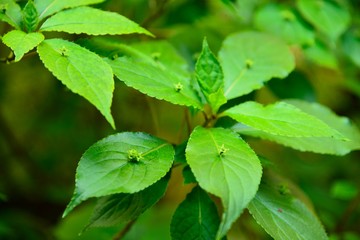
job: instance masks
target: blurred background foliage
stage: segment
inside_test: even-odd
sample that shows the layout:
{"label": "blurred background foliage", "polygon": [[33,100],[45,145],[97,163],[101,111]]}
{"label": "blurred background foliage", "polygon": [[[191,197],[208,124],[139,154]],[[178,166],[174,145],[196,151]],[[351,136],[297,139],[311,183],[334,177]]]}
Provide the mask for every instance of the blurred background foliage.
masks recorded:
{"label": "blurred background foliage", "polygon": [[[78,235],[90,216],[95,201],[89,201],[76,209],[69,217],[62,219],[61,215],[71,197],[74,186],[75,169],[82,154],[90,145],[111,133],[125,131],[145,131],[179,145],[186,137],[183,120],[187,109],[150,98],[126,86],[117,79],[113,100],[112,111],[117,127],[115,132],[95,108],[84,99],[70,92],[43,67],[37,55],[31,55],[16,63],[0,64],[0,239],[110,239],[120,231],[122,226],[114,228],[95,228]],[[206,36],[212,50],[217,53],[225,36],[237,31],[256,30],[270,33],[281,38],[289,44],[296,58],[296,70],[285,79],[274,79],[259,91],[244,98],[269,103],[279,99],[294,98],[318,102],[330,108],[338,114],[347,116],[360,127],[360,17],[358,0],[328,0],[324,3],[334,7],[325,14],[325,20],[318,14],[319,20],[306,10],[301,10],[300,2],[306,5],[310,2],[320,5],[325,1],[315,0],[296,1],[288,0],[126,0],[120,1],[108,0],[96,7],[122,14],[144,26],[161,39],[169,40],[188,62],[191,70],[201,49],[202,39]],[[360,151],[355,151],[343,157],[300,152],[263,140],[248,138],[247,140],[258,154],[270,160],[274,170],[296,183],[307,195],[332,239],[360,240]],[[184,198],[190,187],[184,186],[180,169],[175,169],[166,197],[141,217],[124,239],[170,239],[169,224],[175,208]],[[246,211],[230,232],[228,239],[270,239],[267,235],[252,219]],[[111,37],[122,42],[147,40],[140,36]],[[0,58],[6,57],[11,50],[0,43]],[[8,25],[0,23],[1,36],[10,29]],[[76,41],[84,36],[60,35],[66,38]],[[288,29],[284,24],[284,19],[294,25]],[[241,98],[233,100],[229,104],[245,100]]]}

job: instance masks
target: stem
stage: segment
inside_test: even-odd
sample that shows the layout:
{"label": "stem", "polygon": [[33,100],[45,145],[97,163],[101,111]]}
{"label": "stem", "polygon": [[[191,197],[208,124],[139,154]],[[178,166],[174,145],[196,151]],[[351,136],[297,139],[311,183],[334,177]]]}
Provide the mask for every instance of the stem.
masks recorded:
{"label": "stem", "polygon": [[157,9],[150,15],[146,18],[145,19],[141,25],[145,28],[149,27],[153,22],[163,15],[163,14],[165,10],[166,5],[168,2],[168,0],[160,0],[160,2],[157,1]]}
{"label": "stem", "polygon": [[148,104],[151,116],[152,121],[153,121],[155,132],[155,134],[159,133],[159,121],[157,116],[155,107],[152,99],[151,99],[147,96],[145,96],[147,104]]}
{"label": "stem", "polygon": [[126,234],[127,233],[129,232],[132,226],[133,226],[137,219],[135,219],[127,223],[127,225],[119,232],[113,237],[113,240],[119,240],[123,238]]}
{"label": "stem", "polygon": [[349,220],[351,216],[355,211],[360,204],[360,191],[356,196],[349,204],[340,218],[335,228],[335,232],[339,233],[343,232],[344,228],[344,227]]}

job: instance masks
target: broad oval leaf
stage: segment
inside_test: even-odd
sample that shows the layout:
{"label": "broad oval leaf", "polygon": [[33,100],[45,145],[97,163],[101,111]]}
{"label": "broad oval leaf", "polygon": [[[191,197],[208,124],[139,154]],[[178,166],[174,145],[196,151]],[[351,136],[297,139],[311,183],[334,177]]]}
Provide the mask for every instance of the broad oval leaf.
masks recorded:
{"label": "broad oval leaf", "polygon": [[299,10],[306,20],[307,20],[312,24],[320,31],[326,34],[331,38],[335,40],[337,38],[345,31],[348,26],[350,22],[350,15],[344,6],[340,6],[336,1],[318,0],[314,1],[304,0],[297,0],[297,6]]}
{"label": "broad oval leaf", "polygon": [[72,8],[80,6],[88,5],[93,4],[104,2],[106,0],[75,0],[77,1],[71,0],[34,0],[35,5],[39,14],[39,19],[41,20],[48,16],[67,8]]}
{"label": "broad oval leaf", "polygon": [[315,37],[314,33],[308,25],[301,19],[296,12],[290,9],[284,7],[278,4],[268,4],[257,11],[255,18],[255,24],[257,28],[261,29],[274,34],[282,38],[290,44],[313,45]]}
{"label": "broad oval leaf", "polygon": [[216,235],[220,222],[216,206],[212,201],[206,192],[199,187],[197,185],[187,196],[185,200],[180,204],[176,210],[172,219],[170,228],[171,236],[172,240],[185,240],[183,239],[202,240],[204,239],[208,240],[215,239]]}
{"label": "broad oval leaf", "polygon": [[221,222],[216,239],[220,239],[225,236],[232,224],[240,215],[243,210],[255,195],[261,178],[262,170],[260,162],[258,158],[251,148],[235,133],[230,130],[219,128],[206,129],[202,127],[196,127],[191,135],[186,150],[186,159],[200,186],[207,191],[221,198],[224,209]]}
{"label": "broad oval leaf", "polygon": [[244,95],[262,87],[264,82],[276,77],[279,78],[284,78],[293,70],[295,65],[294,61],[294,57],[289,48],[284,42],[267,34],[256,32],[242,32],[231,35],[225,39],[219,53],[219,60],[223,69],[224,75],[225,93],[226,99],[232,99]]}
{"label": "broad oval leaf", "polygon": [[31,33],[26,33],[22,31],[18,30],[13,30],[4,35],[2,39],[3,43],[12,49],[15,55],[15,62],[20,61],[23,56],[28,52],[40,44],[44,39],[44,35],[40,33],[35,32]]}
{"label": "broad oval leaf", "polygon": [[37,49],[41,60],[44,64],[46,68],[50,70],[53,74],[56,77],[72,91],[82,96],[92,103],[105,117],[110,124],[114,127],[114,121],[112,117],[110,109],[114,87],[113,75],[111,67],[96,54],[74,43],[60,39],[50,39],[42,42]]}
{"label": "broad oval leaf", "polygon": [[0,0],[0,21],[2,21],[6,22],[17,29],[20,29],[21,27],[22,18],[22,14],[20,6],[13,0]]}
{"label": "broad oval leaf", "polygon": [[[190,84],[190,77],[182,69],[176,68],[172,68],[168,56],[163,63],[162,55],[166,56],[166,51],[175,50],[169,45],[165,45],[168,47],[160,48],[156,52],[156,56],[153,56],[147,52],[143,53],[135,48],[126,46],[126,51],[130,53],[129,56],[117,58],[113,60],[107,60],[113,69],[115,76],[129,86],[132,87],[145,94],[158,99],[167,101],[177,105],[191,106],[195,108],[201,109],[202,105],[197,94]],[[179,57],[174,53],[174,61]],[[125,46],[118,46],[123,48]]]}
{"label": "broad oval leaf", "polygon": [[158,202],[164,195],[168,185],[170,174],[167,175],[152,185],[148,187],[143,190],[132,194],[126,193],[121,193],[108,196],[100,198],[97,203],[91,218],[88,225],[83,229],[85,230],[90,227],[108,227],[117,225],[121,223],[129,222],[136,219],[144,212]]}
{"label": "broad oval leaf", "polygon": [[302,151],[307,151],[325,154],[344,155],[354,150],[360,150],[360,130],[347,118],[338,116],[329,109],[317,103],[310,103],[298,100],[286,100],[286,102],[295,106],[304,112],[312,115],[321,120],[329,126],[342,134],[348,141],[344,141],[336,138],[322,137],[289,137],[274,135],[245,126],[239,124],[235,125],[232,129],[242,134],[258,137],[279,143],[280,144]]}
{"label": "broad oval leaf", "polygon": [[75,8],[59,12],[45,21],[39,30],[44,31],[55,31],[72,33],[79,34],[83,33],[91,35],[111,35],[122,34],[141,33],[146,34],[152,36],[152,34],[145,29],[139,26],[138,24],[123,16],[114,12],[109,12],[89,7],[78,7]]}
{"label": "broad oval leaf", "polygon": [[76,184],[74,194],[64,213],[65,217],[73,208],[86,199],[93,197],[100,197],[120,193],[133,193],[138,192],[150,186],[166,175],[172,165],[174,157],[174,150],[171,144],[155,137],[144,133],[137,133],[125,132],[106,137],[93,145],[84,153],[80,160],[76,174]]}
{"label": "broad oval leaf", "polygon": [[279,187],[266,183],[262,183],[255,197],[248,206],[249,211],[255,219],[265,230],[268,233],[276,240],[309,240],[313,239],[322,240],[327,240],[328,238],[322,225],[318,219],[314,214],[303,202],[284,191]]}
{"label": "broad oval leaf", "polygon": [[292,105],[284,102],[279,102],[265,106],[253,101],[248,101],[226,110],[223,114],[232,118],[235,120],[253,128],[260,130],[273,135],[292,137],[327,137],[345,140],[343,136],[337,131],[329,126],[319,119],[304,112]]}

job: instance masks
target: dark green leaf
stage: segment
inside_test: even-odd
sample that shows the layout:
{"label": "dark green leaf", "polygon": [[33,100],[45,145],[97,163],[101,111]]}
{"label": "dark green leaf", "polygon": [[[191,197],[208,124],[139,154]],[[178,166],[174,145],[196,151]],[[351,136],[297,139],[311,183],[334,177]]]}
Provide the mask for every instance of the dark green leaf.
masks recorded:
{"label": "dark green leaf", "polygon": [[133,193],[138,192],[150,186],[166,175],[172,165],[174,157],[174,150],[172,146],[162,140],[144,133],[135,133],[125,132],[109,136],[101,140],[90,147],[84,154],[80,160],[77,170],[76,179],[76,185],[73,197],[71,201],[68,205],[64,213],[64,217],[76,206],[86,199],[93,197],[100,197],[120,193]]}
{"label": "dark green leaf", "polygon": [[23,19],[23,28],[28,32],[33,32],[37,28],[39,21],[38,17],[38,13],[33,1],[34,0],[29,0],[22,11]]}
{"label": "dark green leaf", "polygon": [[221,198],[224,208],[222,219],[217,235],[217,239],[221,239],[221,237],[225,236],[232,224],[240,215],[243,210],[254,196],[257,191],[260,182],[262,171],[259,159],[250,147],[236,134],[230,130],[219,128],[206,129],[202,127],[196,127],[190,137],[186,150],[186,158],[200,186],[207,191]]}
{"label": "dark green leaf", "polygon": [[217,230],[219,226],[220,221],[216,207],[205,191],[204,191],[199,187],[195,187],[192,192],[188,194],[185,200],[180,204],[176,210],[172,219],[171,226],[171,236],[173,240],[182,240],[186,239],[199,240],[204,240],[202,239],[210,240],[215,239]]}
{"label": "dark green leaf", "polygon": [[21,28],[22,18],[22,14],[20,6],[13,0],[0,0],[0,21],[2,21],[6,22],[17,29],[19,29]]}
{"label": "dark green leaf", "polygon": [[360,31],[358,30],[359,32],[354,31],[352,32],[347,32],[344,37],[343,40],[342,44],[343,46],[344,52],[359,68],[360,66]]}
{"label": "dark green leaf", "polygon": [[183,168],[183,172],[184,184],[197,183],[197,181],[194,175],[191,170],[190,166],[188,165],[187,165]]}

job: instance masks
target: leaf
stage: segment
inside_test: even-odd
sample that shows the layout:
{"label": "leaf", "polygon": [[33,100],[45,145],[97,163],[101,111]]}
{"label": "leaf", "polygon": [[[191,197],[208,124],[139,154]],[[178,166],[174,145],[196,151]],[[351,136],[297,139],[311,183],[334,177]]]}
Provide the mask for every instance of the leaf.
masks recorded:
{"label": "leaf", "polygon": [[182,173],[183,175],[184,180],[184,184],[197,183],[196,179],[194,175],[191,170],[191,169],[189,165],[186,165],[183,169]]}
{"label": "leaf", "polygon": [[215,239],[217,230],[220,223],[220,221],[215,204],[214,204],[205,191],[203,191],[200,187],[196,186],[187,196],[185,200],[179,205],[174,214],[172,219],[170,228],[171,236],[172,240],[178,240],[191,239],[196,240],[209,239],[207,240]]}
{"label": "leaf", "polygon": [[110,109],[112,98],[112,93],[114,89],[113,75],[110,66],[94,53],[74,43],[60,39],[50,39],[42,42],[37,49],[40,57],[46,68],[50,70],[53,74],[56,77],[71,90],[87,99],[91,103],[96,106],[98,110],[102,113],[114,129],[114,121],[111,115]]}
{"label": "leaf", "polygon": [[221,222],[216,239],[220,239],[225,236],[231,225],[240,215],[243,210],[254,196],[257,191],[260,182],[262,171],[259,159],[250,147],[236,134],[230,130],[219,128],[206,129],[202,127],[196,127],[190,137],[186,150],[186,158],[200,186],[207,191],[221,198],[224,209]]}
{"label": "leaf", "polygon": [[25,6],[22,11],[23,19],[23,27],[27,32],[31,32],[35,31],[38,25],[39,21],[38,17],[38,13],[33,1],[31,0],[29,0]]}
{"label": "leaf", "polygon": [[44,31],[52,31],[65,32],[79,34],[83,33],[91,35],[104,35],[108,34],[111,35],[122,34],[141,33],[146,34],[152,36],[152,34],[145,29],[141,27],[136,23],[121,15],[114,12],[109,12],[89,7],[79,7],[59,12],[45,21],[39,30]]}
{"label": "leaf", "polygon": [[275,239],[287,240],[306,239],[328,239],[324,229],[320,222],[310,209],[307,208],[305,204],[298,199],[292,196],[288,190],[269,182],[265,181],[266,182],[261,184],[255,197],[248,206],[249,211],[255,219],[266,231],[270,235]]}
{"label": "leaf", "polygon": [[108,63],[112,66],[115,76],[127,85],[147,95],[179,105],[190,106],[201,109],[202,105],[199,99],[191,85],[189,77],[184,75],[182,71],[179,72],[177,68],[172,68],[169,62],[165,61],[164,64],[161,58],[163,51],[166,52],[166,48],[156,54],[160,56],[150,56],[137,50],[137,49],[122,45],[121,48],[126,48],[129,53],[130,57],[120,57],[113,60],[108,60]]}
{"label": "leaf", "polygon": [[104,0],[75,0],[77,1],[71,0],[34,0],[35,5],[39,14],[39,19],[41,20],[55,13],[67,8],[72,8],[87,5],[99,3],[106,1]]}
{"label": "leaf", "polygon": [[290,137],[324,137],[340,139],[344,140],[344,137],[337,131],[331,128],[321,120],[302,111],[293,105],[283,102],[279,102],[270,105],[264,106],[258,103],[251,101],[249,101],[228,109],[224,113],[225,116],[229,116],[235,120],[253,128],[274,135]]}
{"label": "leaf", "polygon": [[298,100],[286,100],[287,103],[295,106],[304,112],[312,115],[323,121],[325,124],[341,133],[349,141],[343,141],[342,139],[323,137],[292,137],[278,136],[250,128],[237,125],[232,128],[239,133],[258,137],[272,141],[302,151],[307,151],[325,154],[344,155],[353,150],[360,150],[360,132],[358,128],[350,122],[348,118],[338,116],[329,109],[328,108],[317,103],[310,103]]}
{"label": "leaf", "polygon": [[297,6],[300,12],[304,17],[307,20],[313,25],[320,31],[326,34],[331,38],[335,40],[344,32],[350,23],[350,15],[348,11],[342,6],[338,5],[335,1],[321,0],[314,1],[304,0],[297,0]]}
{"label": "leaf", "polygon": [[316,41],[314,45],[304,48],[304,53],[306,57],[315,63],[321,66],[323,66],[334,70],[338,69],[337,57],[336,56],[330,48],[323,43],[319,41]]}
{"label": "leaf", "polygon": [[76,206],[86,199],[93,197],[100,197],[118,193],[136,193],[150,186],[166,175],[172,165],[174,157],[174,150],[171,144],[167,143],[162,140],[147,134],[139,133],[124,132],[106,137],[93,145],[85,152],[81,158],[77,169],[76,178],[76,184],[73,197],[66,209],[63,216],[65,216]]}
{"label": "leaf", "polygon": [[235,98],[244,95],[262,87],[264,82],[269,80],[275,77],[280,78],[284,78],[293,70],[295,65],[293,56],[286,44],[271,36],[263,33],[253,32],[242,32],[228,36],[224,41],[219,53],[219,59],[224,73],[225,95],[227,99]]}
{"label": "leaf", "polygon": [[222,104],[226,103],[226,99],[223,92],[224,86],[223,78],[224,78],[222,70],[220,64],[213,53],[211,51],[206,40],[204,38],[202,51],[196,63],[195,70],[197,80],[200,86],[200,88],[208,102],[213,110],[213,112],[217,112],[219,108]]}
{"label": "leaf", "polygon": [[4,35],[2,39],[3,43],[12,49],[15,55],[15,62],[20,61],[23,56],[28,52],[40,44],[44,39],[44,38],[43,34],[36,32],[30,33],[26,33],[22,31],[18,30],[13,30]]}
{"label": "leaf", "polygon": [[22,20],[22,14],[20,6],[13,0],[0,0],[0,21],[2,21],[6,22],[17,29],[20,29]]}
{"label": "leaf", "polygon": [[344,36],[342,43],[343,50],[344,52],[353,62],[355,64],[359,67],[360,67],[360,32],[352,31],[348,31]]}
{"label": "leaf", "polygon": [[310,45],[314,44],[315,37],[314,33],[308,25],[301,19],[296,12],[281,5],[277,4],[268,4],[258,10],[254,18],[256,27],[261,30],[274,34],[282,38],[290,44]]}
{"label": "leaf", "polygon": [[84,229],[84,230],[90,227],[108,227],[117,225],[121,223],[129,222],[136,219],[144,212],[158,202],[164,195],[168,185],[170,174],[167,175],[152,185],[148,187],[141,191],[131,194],[125,193],[121,193],[108,196],[100,198],[97,203],[91,218],[88,225]]}

